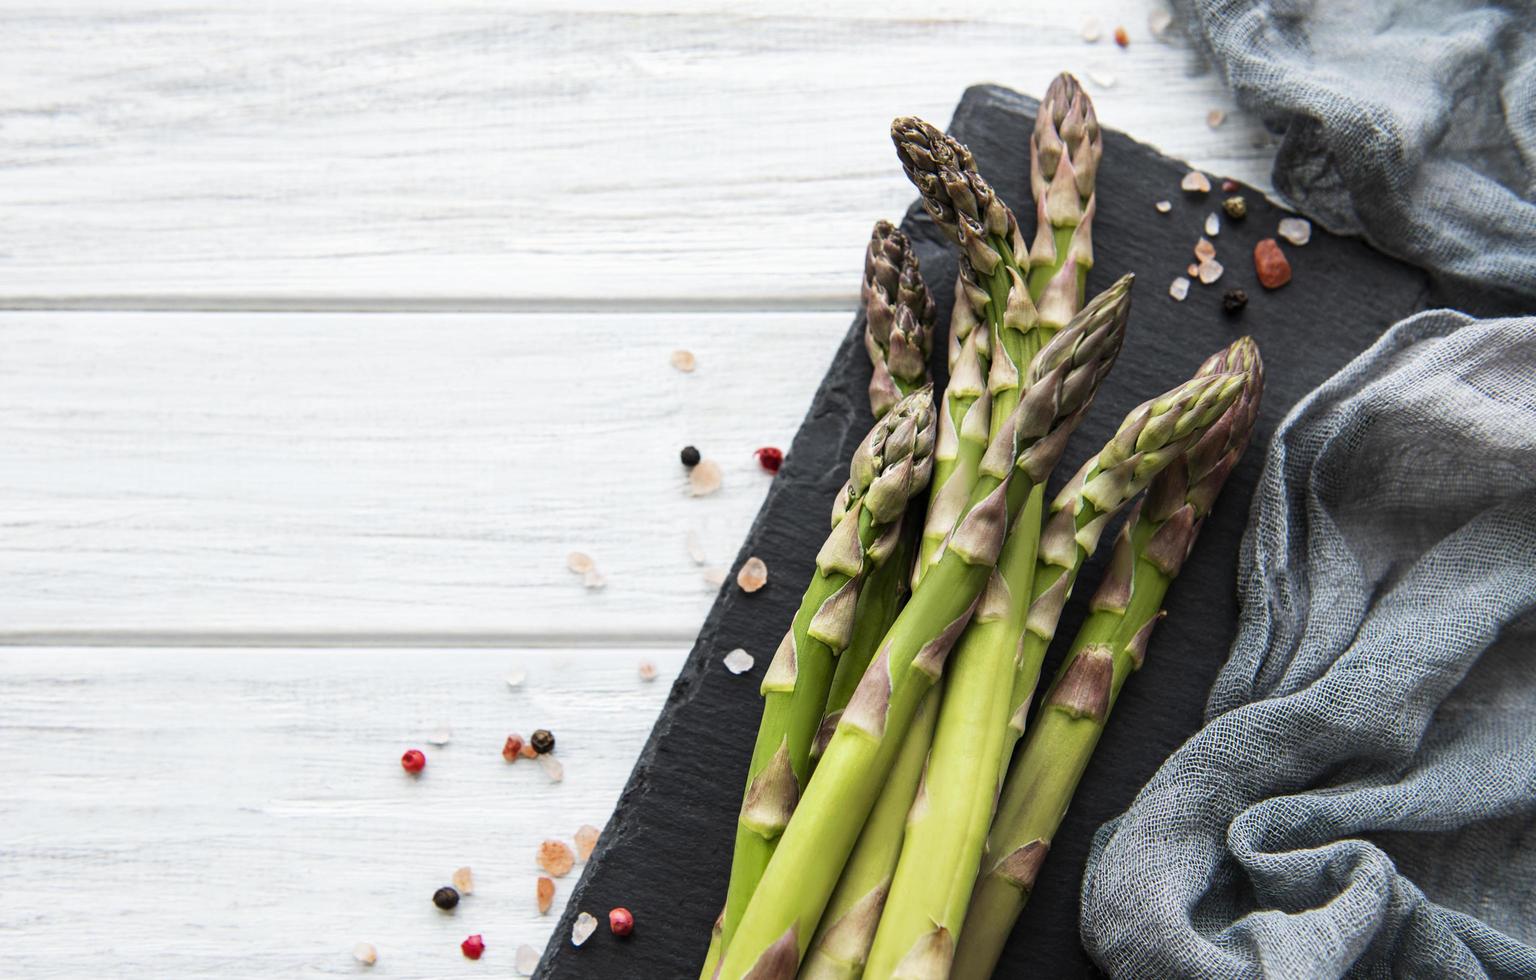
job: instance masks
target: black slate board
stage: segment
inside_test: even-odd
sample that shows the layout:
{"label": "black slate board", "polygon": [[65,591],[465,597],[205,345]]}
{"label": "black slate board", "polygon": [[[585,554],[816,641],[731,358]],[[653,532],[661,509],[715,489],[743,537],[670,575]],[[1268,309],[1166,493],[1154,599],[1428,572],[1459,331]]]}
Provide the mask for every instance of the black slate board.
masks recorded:
{"label": "black slate board", "polygon": [[[1165,757],[1200,725],[1206,693],[1235,635],[1237,609],[1234,585],[1239,543],[1269,434],[1296,401],[1374,341],[1389,324],[1423,307],[1429,289],[1424,274],[1354,241],[1316,230],[1305,248],[1284,246],[1294,268],[1294,282],[1270,294],[1257,285],[1250,256],[1255,241],[1273,235],[1282,212],[1246,187],[1247,220],[1224,222],[1215,243],[1228,271],[1215,286],[1193,285],[1186,303],[1171,301],[1167,284],[1189,263],[1204,220],[1226,194],[1185,195],[1178,184],[1188,167],[1118,133],[1106,131],[1090,295],[1127,270],[1137,273],[1130,330],[1118,364],[1059,468],[1058,483],[1110,435],[1132,406],[1188,377],[1206,355],[1246,332],[1259,341],[1266,364],[1267,385],[1255,443],[1231,479],[1169,599],[1169,616],[1154,635],[1144,668],[1128,683],[1054,845],[998,975],[1098,976],[1077,938],[1078,886],[1090,839],[1101,822],[1121,812]],[[695,978],[726,888],[735,817],[761,705],[757,685],[806,585],[852,450],[871,423],[865,395],[870,371],[862,346],[863,317],[858,316],[845,338],[738,558],[760,555],[771,570],[771,585],[754,595],[742,594],[731,581],[723,588],[546,951],[539,977]],[[982,171],[1018,215],[1029,238],[1028,143],[1036,101],[993,85],[966,91],[949,130],[972,149]],[[918,244],[923,270],[947,324],[956,264],[951,250],[916,203],[902,224]],[[1063,641],[1075,633],[1105,555],[1088,567],[1057,636]],[[632,908],[638,924],[632,937],[619,941],[606,931],[606,911],[617,904]],[[605,923],[581,949],[569,945],[571,921],[584,909]],[[749,675],[733,676],[721,665],[722,654],[740,645],[758,657]],[[1244,315],[1232,320],[1221,313],[1221,293],[1234,286],[1252,298]],[[856,282],[862,255],[849,252],[848,277]],[[1065,643],[1058,642],[1045,666],[1049,677]],[[1156,213],[1154,201],[1173,201],[1171,214]]]}

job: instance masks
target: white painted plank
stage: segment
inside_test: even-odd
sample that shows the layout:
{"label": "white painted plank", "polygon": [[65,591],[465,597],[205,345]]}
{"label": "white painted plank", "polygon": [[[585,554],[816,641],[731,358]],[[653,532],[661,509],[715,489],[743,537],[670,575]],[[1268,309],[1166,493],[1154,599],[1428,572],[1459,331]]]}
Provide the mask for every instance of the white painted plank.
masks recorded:
{"label": "white painted plank", "polygon": [[[0,642],[61,642],[107,634],[153,643],[222,634],[240,642],[486,642],[617,638],[669,643],[690,641],[715,593],[686,551],[687,532],[696,529],[712,562],[731,563],[771,481],[752,455],[761,444],[787,446],[848,324],[845,313],[626,315],[493,314],[9,313],[0,321]],[[723,466],[725,488],[711,497],[691,498],[678,450],[691,442]],[[572,549],[592,554],[609,584],[591,592],[565,566]],[[685,375],[668,364],[673,347],[692,349],[699,367]]]}
{"label": "white painted plank", "polygon": [[[6,760],[5,792],[0,795],[0,924],[5,976],[34,978],[285,977],[360,974],[391,977],[510,976],[515,949],[524,942],[541,950],[581,870],[557,882],[556,908],[540,917],[535,903],[536,849],[546,837],[569,838],[581,824],[604,825],[684,657],[681,650],[454,651],[0,649],[0,753]],[[543,726],[555,732],[566,779],[553,785],[532,760],[507,766],[499,752],[507,733]],[[461,865],[472,866],[477,887],[452,916],[435,910],[429,897]],[[399,768],[399,755],[413,745],[428,752],[428,769],[414,780]],[[463,958],[457,944],[472,932],[484,935],[489,951],[478,965]],[[350,956],[358,940],[378,946],[379,965],[366,972]],[[437,749],[424,739],[445,722],[452,727],[452,743]],[[644,657],[661,667],[658,679],[642,683],[635,668]],[[526,686],[513,692],[502,680],[513,667],[527,670]],[[634,909],[640,919],[665,910]]]}
{"label": "white painted plank", "polygon": [[[893,114],[916,112],[944,122],[967,84],[992,80],[1037,93],[1062,68],[1119,80],[1112,89],[1091,83],[1103,121],[1210,169],[1263,184],[1272,150],[1259,126],[1238,114],[1215,132],[1204,122],[1209,107],[1233,108],[1218,78],[1196,73],[1187,47],[1152,40],[1146,26],[1151,0],[990,0],[936,17],[930,0],[850,4],[657,0],[572,9],[561,3],[312,3],[301,0],[231,4],[95,1],[7,7],[0,14],[0,208],[0,306],[171,306],[372,308],[381,303],[460,305],[682,300],[732,308],[851,306],[856,292],[858,257],[873,218],[898,216],[912,197],[885,135]],[[1085,15],[1100,19],[1105,39],[1090,46],[1078,34]],[[1122,52],[1107,37],[1118,22],[1129,26],[1133,43]]]}

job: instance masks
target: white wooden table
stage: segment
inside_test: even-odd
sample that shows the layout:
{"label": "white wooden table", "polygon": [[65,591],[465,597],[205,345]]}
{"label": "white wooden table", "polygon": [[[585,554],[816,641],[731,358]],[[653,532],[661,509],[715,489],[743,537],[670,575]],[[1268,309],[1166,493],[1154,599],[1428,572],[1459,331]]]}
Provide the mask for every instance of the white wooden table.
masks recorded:
{"label": "white wooden table", "polygon": [[[21,977],[283,977],[360,973],[352,945],[374,942],[379,976],[508,976],[518,944],[542,945],[577,874],[562,880],[554,912],[541,918],[533,900],[537,842],[604,822],[714,593],[684,542],[695,531],[712,563],[729,564],[769,482],[750,452],[789,441],[854,307],[863,244],[874,217],[899,217],[911,197],[885,137],[890,117],[912,111],[943,122],[966,84],[990,80],[1037,92],[1061,68],[1084,73],[1104,121],[1207,168],[1264,185],[1272,144],[1177,39],[1152,40],[1146,2],[982,2],[940,12],[927,0],[837,6],[819,2],[474,3],[89,2],[8,4],[0,16],[0,648],[0,974]],[[554,786],[529,762],[508,768],[498,754],[506,733],[554,729],[568,776]],[[725,467],[724,490],[692,500],[676,452],[691,442]],[[431,908],[429,894],[467,863],[479,886],[451,917]],[[590,592],[564,566],[568,551],[590,552],[609,584]],[[396,760],[408,745],[429,751],[426,775],[406,778]],[[459,940],[483,933],[486,960],[462,959]],[[697,354],[691,376],[668,367],[675,348]],[[1086,15],[1103,25],[1097,45],[1079,37]],[[641,658],[661,666],[656,682],[637,678]],[[1132,40],[1123,52],[1108,37],[1123,22]],[[424,744],[446,725],[450,745]]]}

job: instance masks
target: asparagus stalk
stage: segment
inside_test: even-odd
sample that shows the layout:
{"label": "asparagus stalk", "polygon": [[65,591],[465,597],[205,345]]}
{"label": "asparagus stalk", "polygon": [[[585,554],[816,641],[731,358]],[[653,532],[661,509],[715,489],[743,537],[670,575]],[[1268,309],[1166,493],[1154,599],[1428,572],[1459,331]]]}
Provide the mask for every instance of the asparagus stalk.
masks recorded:
{"label": "asparagus stalk", "polygon": [[[1044,497],[1042,479],[1031,487],[1019,516],[1009,530],[995,573],[971,622],[952,653],[946,698],[941,707],[921,804],[913,809],[865,976],[891,977],[914,948],[948,948],[946,940],[958,933],[977,872],[998,789],[1018,645],[1028,611],[1029,590],[1034,579]],[[1109,317],[1123,321],[1129,316],[1132,278],[1126,276],[1100,295],[1074,320],[1074,324]]]}
{"label": "asparagus stalk", "polygon": [[834,529],[816,558],[816,569],[801,605],[761,684],[765,703],[740,814],[721,935],[721,947],[729,951],[734,931],[808,778],[810,747],[823,713],[836,655],[849,644],[860,585],[872,560],[887,555],[899,536],[907,502],[925,488],[931,472],[934,429],[932,390],[926,386],[906,397],[878,422],[856,450],[850,468],[850,479],[834,507]]}
{"label": "asparagus stalk", "polygon": [[977,883],[964,923],[952,977],[981,979],[991,976],[1004,944],[1028,898],[1036,876],[1126,678],[1141,665],[1164,598],[1225,481],[1247,447],[1263,388],[1262,364],[1253,340],[1245,337],[1206,361],[1199,374],[1208,376],[1240,371],[1247,380],[1242,394],[1190,449],[1155,479],[1118,538],[1109,569],[1091,601],[1091,610],[1046,696],[1041,713],[1008,777],[988,842],[986,868]]}
{"label": "asparagus stalk", "polygon": [[1020,262],[1027,255],[1015,217],[976,170],[970,150],[935,127],[914,117],[900,117],[892,123],[892,138],[906,174],[920,192],[925,209],[940,230],[960,248],[960,261],[950,331],[950,381],[944,392],[929,507],[914,577],[919,582],[936,564],[942,544],[967,506],[993,423],[1008,414],[993,416],[988,386],[993,336],[1016,322],[1027,328],[1034,316]]}
{"label": "asparagus stalk", "polygon": [[1037,359],[1040,375],[1015,413],[992,437],[970,498],[935,563],[880,644],[879,651],[847,707],[818,766],[817,778],[806,788],[733,936],[727,936],[720,976],[732,980],[750,975],[757,980],[793,976],[921,702],[940,676],[950,647],[963,629],[996,560],[1011,513],[1009,485],[1013,479],[1041,482],[1059,457],[1068,432],[1077,424],[1118,352],[1123,336],[1124,321],[1108,317],[1061,332]]}
{"label": "asparagus stalk", "polygon": [[920,792],[945,683],[942,677],[923,700],[905,738],[826,907],[799,974],[800,980],[857,980],[861,977],[901,851],[909,812]]}
{"label": "asparagus stalk", "polygon": [[919,261],[907,235],[883,219],[875,224],[867,249],[861,293],[866,313],[865,345],[873,366],[868,396],[873,415],[879,420],[903,397],[929,382],[928,360],[931,348],[935,306],[921,275]]}

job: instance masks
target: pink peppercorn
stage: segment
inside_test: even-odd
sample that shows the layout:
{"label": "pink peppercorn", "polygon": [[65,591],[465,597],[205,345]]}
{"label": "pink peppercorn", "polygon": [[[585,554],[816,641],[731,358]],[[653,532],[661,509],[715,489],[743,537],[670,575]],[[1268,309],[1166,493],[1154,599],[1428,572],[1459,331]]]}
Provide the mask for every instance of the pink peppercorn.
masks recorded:
{"label": "pink peppercorn", "polygon": [[775,447],[762,447],[754,452],[763,469],[771,473],[777,473],[781,467],[784,457],[783,451]]}
{"label": "pink peppercorn", "polygon": [[466,938],[461,944],[461,949],[464,956],[472,960],[480,959],[486,947],[481,934],[474,934]]}
{"label": "pink peppercorn", "polygon": [[406,751],[401,758],[402,769],[413,775],[420,773],[426,766],[426,758],[423,752],[414,748]]}
{"label": "pink peppercorn", "polygon": [[634,928],[634,916],[626,907],[615,907],[609,913],[609,923],[611,932],[616,936],[622,937],[630,935]]}

